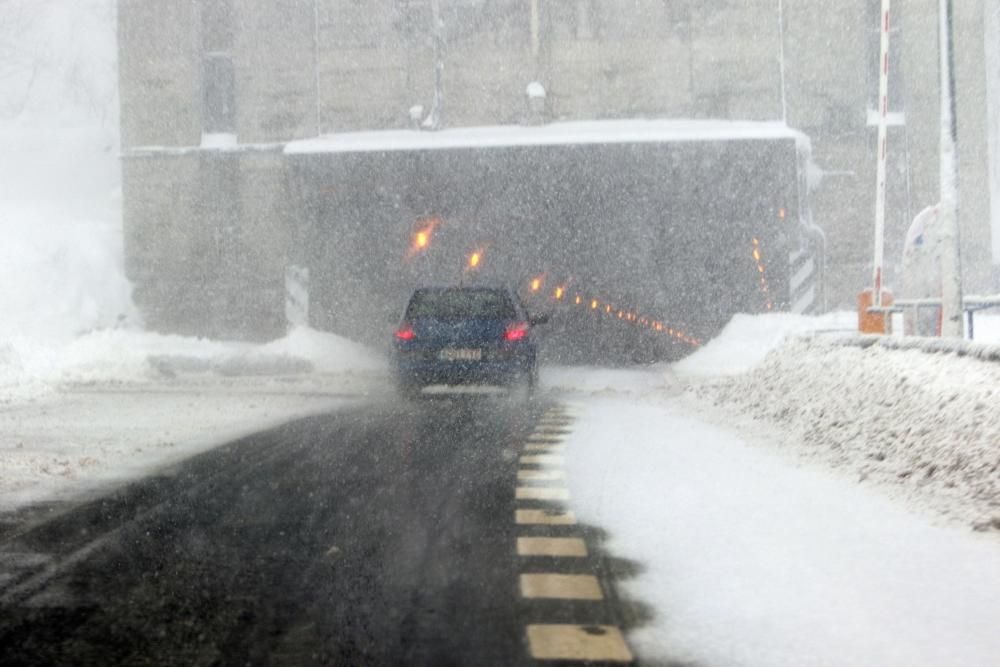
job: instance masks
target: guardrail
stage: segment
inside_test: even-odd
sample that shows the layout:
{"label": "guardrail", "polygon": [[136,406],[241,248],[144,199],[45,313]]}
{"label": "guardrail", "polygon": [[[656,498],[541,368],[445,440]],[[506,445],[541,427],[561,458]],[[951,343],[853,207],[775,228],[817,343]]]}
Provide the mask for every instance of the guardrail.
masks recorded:
{"label": "guardrail", "polygon": [[[915,320],[922,308],[941,308],[942,298],[920,298],[918,299],[904,299],[896,300],[892,304],[883,306],[871,306],[866,311],[875,314],[881,314],[885,317],[889,317],[894,313],[904,313],[908,310],[912,312]],[[962,309],[965,314],[966,322],[966,332],[969,340],[974,340],[974,316],[975,312],[1000,306],[1000,294],[983,296],[977,295],[964,296]]]}

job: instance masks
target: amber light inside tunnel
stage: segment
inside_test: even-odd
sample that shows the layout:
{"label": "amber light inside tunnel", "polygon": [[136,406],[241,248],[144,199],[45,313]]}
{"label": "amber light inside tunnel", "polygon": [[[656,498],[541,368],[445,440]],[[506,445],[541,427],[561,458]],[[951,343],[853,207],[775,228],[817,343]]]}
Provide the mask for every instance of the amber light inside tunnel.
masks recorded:
{"label": "amber light inside tunnel", "polygon": [[[640,313],[618,309],[610,303],[602,299],[591,297],[589,299],[590,309],[599,315],[608,315],[615,321],[627,322],[647,330],[651,333],[670,336],[693,347],[701,346],[701,341],[690,336],[680,330],[665,326],[661,321],[644,316]],[[528,289],[534,294],[539,293],[544,275],[539,276],[531,279],[527,284]],[[551,294],[551,299],[555,301],[561,301],[565,293],[565,288],[559,285]],[[583,297],[577,293],[574,298],[575,305],[582,305],[584,301]]]}
{"label": "amber light inside tunnel", "polygon": [[757,238],[752,238],[752,243],[753,247],[752,256],[756,263],[759,276],[759,285],[760,291],[765,297],[767,310],[771,312],[774,308],[774,304],[771,298],[766,273],[766,265],[763,259],[763,255],[760,242]]}

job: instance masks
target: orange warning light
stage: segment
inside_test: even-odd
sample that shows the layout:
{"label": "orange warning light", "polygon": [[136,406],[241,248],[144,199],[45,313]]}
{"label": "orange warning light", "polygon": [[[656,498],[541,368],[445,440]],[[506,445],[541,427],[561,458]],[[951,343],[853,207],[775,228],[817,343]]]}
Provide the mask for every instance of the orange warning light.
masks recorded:
{"label": "orange warning light", "polygon": [[471,254],[468,261],[468,268],[473,269],[477,268],[481,262],[482,254],[479,250]]}
{"label": "orange warning light", "polygon": [[562,299],[564,292],[564,288],[560,286],[555,289],[554,294],[554,295],[556,299]]}

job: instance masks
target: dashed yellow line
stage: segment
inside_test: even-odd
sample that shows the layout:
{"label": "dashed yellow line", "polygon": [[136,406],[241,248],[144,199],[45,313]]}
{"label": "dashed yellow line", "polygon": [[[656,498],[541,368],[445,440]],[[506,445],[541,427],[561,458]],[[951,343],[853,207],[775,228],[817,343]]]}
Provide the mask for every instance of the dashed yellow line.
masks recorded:
{"label": "dashed yellow line", "polygon": [[580,538],[521,537],[517,538],[517,553],[521,556],[579,557],[586,557],[588,552],[584,541]]}
{"label": "dashed yellow line", "polygon": [[517,509],[515,513],[515,522],[519,525],[576,525],[576,520],[575,515],[572,511],[556,509]]}
{"label": "dashed yellow line", "polygon": [[568,660],[616,662],[631,662],[633,658],[619,629],[613,626],[599,625],[528,625],[527,630],[528,643],[531,655],[535,660]]}
{"label": "dashed yellow line", "polygon": [[591,575],[544,573],[520,574],[520,586],[522,597],[529,598],[591,600],[603,600],[603,594],[599,583],[596,577]]}
{"label": "dashed yellow line", "polygon": [[563,470],[553,469],[531,470],[523,469],[518,471],[517,475],[518,479],[523,480],[548,481],[561,480],[565,478],[565,473]]}
{"label": "dashed yellow line", "polygon": [[524,442],[527,445],[562,445],[566,442],[561,438],[539,438],[528,436]]}
{"label": "dashed yellow line", "polygon": [[527,443],[523,448],[527,451],[557,453],[561,453],[565,452],[565,446],[560,444]]}
{"label": "dashed yellow line", "polygon": [[516,499],[523,500],[569,500],[569,493],[566,488],[558,487],[528,487],[520,486],[516,488]]}
{"label": "dashed yellow line", "polygon": [[564,456],[553,454],[532,454],[528,455],[522,455],[519,461],[523,464],[554,465],[562,465],[564,462]]}

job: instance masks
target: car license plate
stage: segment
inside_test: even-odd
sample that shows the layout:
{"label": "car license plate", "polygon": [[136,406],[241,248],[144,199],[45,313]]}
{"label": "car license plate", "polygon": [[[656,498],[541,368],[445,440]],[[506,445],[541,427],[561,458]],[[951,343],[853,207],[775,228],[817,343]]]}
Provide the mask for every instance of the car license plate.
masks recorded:
{"label": "car license plate", "polygon": [[482,354],[482,349],[463,349],[447,348],[441,350],[438,355],[440,360],[447,361],[477,361],[481,360]]}

